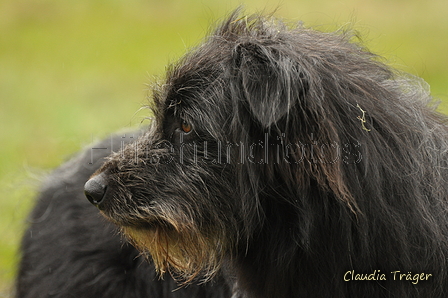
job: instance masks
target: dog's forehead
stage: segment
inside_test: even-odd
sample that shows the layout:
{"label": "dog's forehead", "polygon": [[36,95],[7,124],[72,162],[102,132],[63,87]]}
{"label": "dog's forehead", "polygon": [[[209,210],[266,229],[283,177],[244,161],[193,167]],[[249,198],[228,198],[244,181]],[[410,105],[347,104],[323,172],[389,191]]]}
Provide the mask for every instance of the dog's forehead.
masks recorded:
{"label": "dog's forehead", "polygon": [[[181,110],[196,109],[200,110],[205,109],[210,109],[210,104],[218,108],[223,101],[222,98],[227,92],[225,83],[228,79],[226,73],[226,64],[224,61],[229,54],[221,50],[217,53],[213,54],[202,51],[203,47],[193,52],[188,54],[177,64],[169,69],[165,85],[165,93],[164,109],[177,111]],[[213,52],[213,49],[208,50]]]}
{"label": "dog's forehead", "polygon": [[280,31],[276,30],[271,30],[270,26],[264,27],[264,23],[260,21],[258,25],[249,26],[250,20],[238,18],[234,15],[219,26],[209,35],[204,40],[200,45],[190,51],[175,64],[171,65],[167,70],[165,88],[164,109],[177,109],[187,107],[190,105],[212,104],[218,107],[223,102],[220,97],[224,96],[229,86],[229,82],[235,75],[235,67],[234,63],[236,51],[241,44],[256,43],[272,45],[279,42],[278,37]]}

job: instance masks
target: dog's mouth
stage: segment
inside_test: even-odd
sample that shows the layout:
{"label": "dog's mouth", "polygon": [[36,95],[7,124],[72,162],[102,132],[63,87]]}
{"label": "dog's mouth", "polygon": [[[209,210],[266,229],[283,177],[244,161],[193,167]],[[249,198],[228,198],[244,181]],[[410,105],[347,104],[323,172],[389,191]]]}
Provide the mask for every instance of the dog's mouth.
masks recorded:
{"label": "dog's mouth", "polygon": [[130,229],[145,232],[149,232],[159,228],[162,228],[168,230],[174,230],[174,227],[166,220],[162,218],[159,218],[155,216],[148,216],[144,218],[140,218],[126,217],[115,214],[109,214],[109,212],[101,211],[99,212],[109,221],[116,225],[122,229]]}

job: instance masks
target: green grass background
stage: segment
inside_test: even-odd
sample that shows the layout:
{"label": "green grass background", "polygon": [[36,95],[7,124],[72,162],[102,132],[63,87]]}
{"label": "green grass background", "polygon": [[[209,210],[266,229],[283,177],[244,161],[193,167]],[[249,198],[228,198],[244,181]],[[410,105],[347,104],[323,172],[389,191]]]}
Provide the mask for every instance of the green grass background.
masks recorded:
{"label": "green grass background", "polygon": [[442,101],[441,110],[448,112],[448,0],[337,0],[267,1],[207,0],[79,0],[75,1],[39,0],[0,0],[0,267],[0,297],[9,297],[17,260],[17,249],[20,236],[26,224],[25,217],[32,204],[32,199],[44,174],[91,141],[123,127],[139,125],[148,111],[135,112],[145,103],[146,84],[163,75],[166,63],[173,61],[201,40],[211,24],[242,3],[248,13],[263,10],[270,12],[276,9],[277,16],[299,21],[321,30],[333,30],[348,24],[358,30],[369,49],[387,58],[389,63],[395,67],[422,77],[430,84],[433,95]]}

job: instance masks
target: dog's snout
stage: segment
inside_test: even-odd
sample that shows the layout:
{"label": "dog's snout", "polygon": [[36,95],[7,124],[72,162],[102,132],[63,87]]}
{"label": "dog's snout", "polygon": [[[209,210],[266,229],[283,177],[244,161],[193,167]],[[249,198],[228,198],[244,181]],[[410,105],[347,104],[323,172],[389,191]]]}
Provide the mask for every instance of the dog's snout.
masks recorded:
{"label": "dog's snout", "polygon": [[107,187],[107,185],[104,173],[101,173],[91,178],[85,183],[84,190],[85,195],[90,202],[94,205],[98,207],[100,206],[104,199]]}

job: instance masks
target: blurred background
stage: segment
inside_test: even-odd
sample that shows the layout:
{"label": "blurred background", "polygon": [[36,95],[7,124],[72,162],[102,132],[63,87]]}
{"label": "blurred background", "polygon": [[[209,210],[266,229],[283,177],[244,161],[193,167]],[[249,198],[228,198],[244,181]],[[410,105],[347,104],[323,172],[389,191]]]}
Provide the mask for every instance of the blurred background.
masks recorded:
{"label": "blurred background", "polygon": [[247,13],[276,10],[276,16],[296,21],[304,21],[305,25],[326,31],[349,25],[356,29],[369,50],[385,57],[390,65],[423,78],[430,86],[433,96],[442,102],[439,109],[448,114],[448,1],[444,0],[274,0],[188,0],[86,0],[68,1],[46,0],[0,0],[0,193],[0,297],[9,297],[18,258],[17,249],[21,234],[26,224],[26,215],[32,206],[33,198],[44,175],[82,147],[118,129],[140,125],[148,111],[136,111],[146,103],[147,84],[162,77],[167,64],[174,61],[190,48],[199,43],[211,25],[243,3]]}

